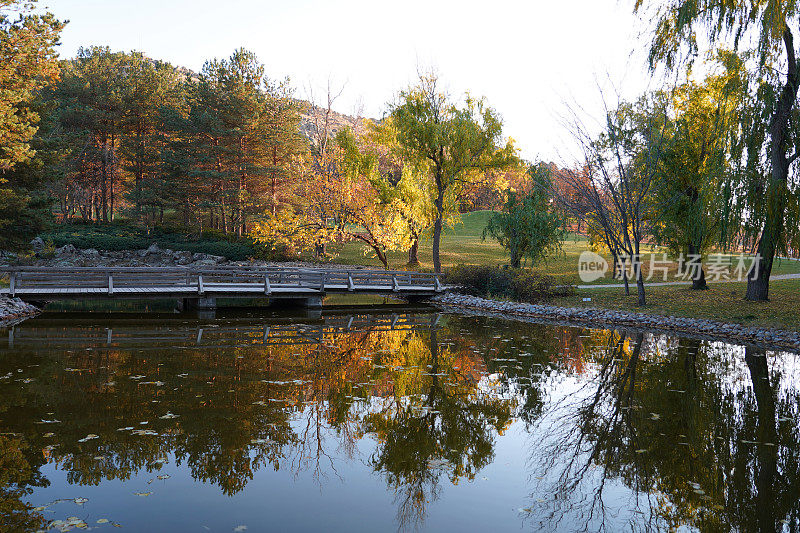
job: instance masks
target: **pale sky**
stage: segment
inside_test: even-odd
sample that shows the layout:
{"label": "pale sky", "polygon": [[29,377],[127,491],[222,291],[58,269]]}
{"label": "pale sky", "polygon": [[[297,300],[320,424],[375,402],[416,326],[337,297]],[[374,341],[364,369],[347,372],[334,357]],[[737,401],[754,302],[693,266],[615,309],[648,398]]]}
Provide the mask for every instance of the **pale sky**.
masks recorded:
{"label": "pale sky", "polygon": [[330,77],[334,86],[346,86],[334,109],[350,115],[362,101],[365,116],[380,117],[395,94],[414,81],[418,67],[435,69],[451,94],[459,97],[465,90],[487,99],[503,116],[506,135],[514,138],[524,157],[558,161],[571,152],[572,141],[561,123],[568,103],[579,106],[594,114],[600,109],[597,81],[609,80],[627,98],[656,86],[646,71],[642,25],[632,13],[633,0],[483,0],[407,0],[393,3],[380,0],[285,0],[281,1],[219,0],[40,0],[40,5],[69,22],[62,35],[61,57],[72,57],[80,46],[107,45],[113,50],[139,50],[150,56],[199,71],[205,59],[227,57],[241,45],[257,53],[271,78],[290,77],[298,97],[305,98],[310,83],[319,94]]}

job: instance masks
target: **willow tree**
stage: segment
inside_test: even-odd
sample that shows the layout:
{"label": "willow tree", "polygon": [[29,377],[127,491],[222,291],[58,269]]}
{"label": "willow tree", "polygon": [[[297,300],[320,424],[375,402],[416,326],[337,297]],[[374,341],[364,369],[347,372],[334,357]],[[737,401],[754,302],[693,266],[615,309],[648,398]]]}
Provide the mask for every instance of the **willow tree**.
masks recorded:
{"label": "willow tree", "polygon": [[[379,123],[366,120],[367,132],[361,139],[362,149],[373,162],[372,166],[380,177],[375,183],[381,190],[381,196],[392,208],[401,221],[408,245],[408,267],[418,267],[420,263],[418,255],[420,242],[435,220],[435,210],[433,202],[435,195],[433,184],[424,170],[410,162],[404,160],[402,147],[399,145],[397,131],[391,117],[387,117]],[[445,212],[453,212],[446,208]]]}
{"label": "willow tree", "polygon": [[746,300],[767,300],[770,276],[776,252],[786,243],[786,212],[790,197],[789,168],[800,154],[791,131],[790,117],[797,111],[797,97],[800,86],[800,69],[794,39],[796,31],[800,29],[800,5],[795,1],[757,0],[699,0],[688,2],[681,0],[637,0],[634,9],[638,12],[650,11],[655,27],[649,57],[651,69],[663,63],[669,69],[675,69],[681,62],[681,55],[685,53],[692,57],[699,52],[698,35],[704,35],[711,46],[731,42],[754,58],[748,68],[756,84],[753,102],[758,111],[751,114],[750,120],[742,118],[742,130],[749,135],[746,152],[743,156],[751,168],[751,177],[762,159],[769,172],[751,192],[759,192],[747,202],[762,215],[757,251],[760,260],[749,272]]}
{"label": "willow tree", "polygon": [[701,84],[691,81],[680,85],[673,91],[671,108],[673,112],[670,142],[666,144],[655,189],[655,202],[658,213],[652,231],[657,243],[667,245],[674,254],[686,254],[692,259],[687,265],[693,289],[700,290],[707,288],[701,257],[710,247],[730,240],[739,230],[740,209],[730,208],[736,201],[732,178],[735,173],[732,154],[738,130],[738,110],[740,103],[741,63],[734,53],[724,53],[719,56],[726,68],[724,74],[708,76]]}
{"label": "willow tree", "polygon": [[397,139],[400,151],[406,160],[415,162],[418,166],[433,182],[435,187],[433,237],[433,262],[436,273],[441,271],[440,246],[442,227],[446,213],[447,197],[455,197],[461,187],[478,173],[494,168],[504,168],[516,162],[515,150],[510,142],[503,144],[501,119],[494,109],[488,106],[484,99],[475,99],[467,95],[462,106],[457,105],[448,95],[439,89],[437,75],[421,75],[416,86],[400,92],[398,101],[391,106],[391,116],[397,132]]}

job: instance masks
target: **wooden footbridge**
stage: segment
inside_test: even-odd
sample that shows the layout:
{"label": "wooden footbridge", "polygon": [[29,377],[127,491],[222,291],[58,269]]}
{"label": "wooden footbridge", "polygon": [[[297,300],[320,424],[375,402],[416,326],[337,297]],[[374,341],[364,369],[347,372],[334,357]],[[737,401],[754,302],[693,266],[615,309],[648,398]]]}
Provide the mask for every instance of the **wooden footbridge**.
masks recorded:
{"label": "wooden footbridge", "polygon": [[109,299],[113,298],[146,299],[176,298],[185,305],[206,309],[216,308],[216,298],[268,298],[272,300],[290,300],[312,307],[321,306],[323,296],[333,293],[391,295],[413,300],[429,297],[447,289],[441,283],[438,274],[417,272],[358,269],[346,270],[268,267],[223,267],[201,268],[177,267],[127,267],[121,268],[84,267],[62,268],[30,267],[0,268],[0,272],[8,278],[8,287],[0,289],[0,295],[16,297],[29,301],[46,301],[70,299]]}

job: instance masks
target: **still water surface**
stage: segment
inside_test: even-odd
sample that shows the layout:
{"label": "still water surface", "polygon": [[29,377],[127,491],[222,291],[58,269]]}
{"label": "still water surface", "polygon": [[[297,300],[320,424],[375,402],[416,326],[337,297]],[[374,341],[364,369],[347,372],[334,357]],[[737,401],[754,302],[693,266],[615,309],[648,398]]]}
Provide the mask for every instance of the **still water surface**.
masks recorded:
{"label": "still water surface", "polygon": [[207,319],[175,314],[92,314],[48,313],[0,333],[0,531],[19,531],[123,528],[128,531],[521,531],[663,531],[797,531],[800,526],[800,366],[797,355],[675,337],[530,324],[493,318],[417,313],[344,313],[325,310],[319,319],[260,313],[221,314]]}

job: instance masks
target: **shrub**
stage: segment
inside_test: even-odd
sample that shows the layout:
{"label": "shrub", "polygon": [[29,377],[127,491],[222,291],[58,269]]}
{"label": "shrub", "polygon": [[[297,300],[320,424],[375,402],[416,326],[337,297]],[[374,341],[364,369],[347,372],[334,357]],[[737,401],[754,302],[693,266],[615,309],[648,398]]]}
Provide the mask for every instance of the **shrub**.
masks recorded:
{"label": "shrub", "polygon": [[48,239],[45,243],[44,247],[39,253],[40,256],[44,258],[53,258],[55,255],[55,246],[52,240]]}
{"label": "shrub", "polygon": [[559,296],[565,296],[574,294],[574,287],[570,285],[557,285],[555,278],[523,269],[518,269],[495,266],[460,265],[446,272],[445,279],[446,283],[459,286],[461,291],[475,296],[508,298],[517,301],[533,303]]}
{"label": "shrub", "polygon": [[195,233],[187,232],[185,228],[174,228],[156,227],[149,230],[125,223],[99,224],[70,223],[56,226],[50,231],[41,235],[44,241],[51,241],[56,248],[69,244],[81,249],[93,248],[108,251],[134,250],[146,248],[154,242],[162,248],[223,256],[230,260],[238,261],[252,258],[272,260],[287,260],[283,247],[274,250],[262,244],[257,243],[248,237],[239,237],[214,231],[205,231],[199,236]]}

